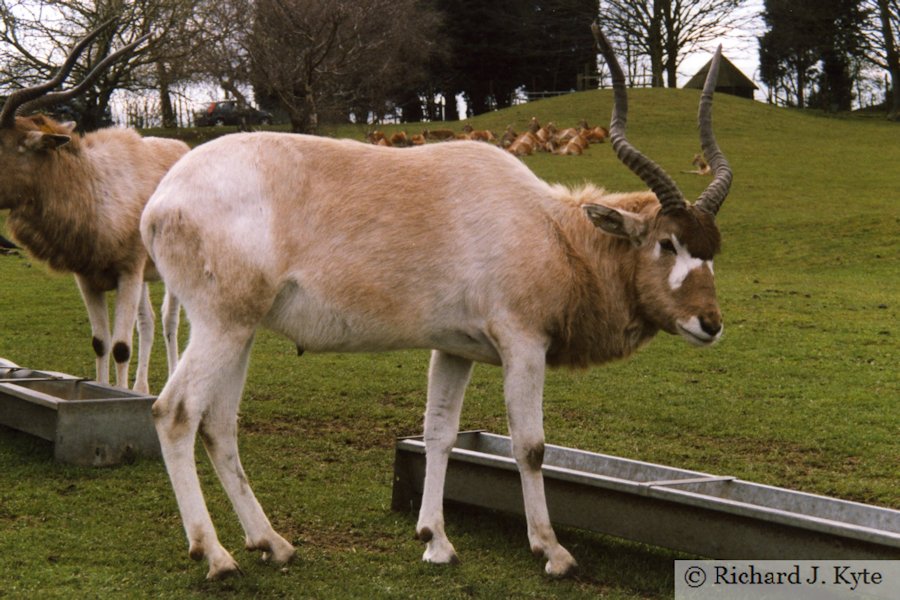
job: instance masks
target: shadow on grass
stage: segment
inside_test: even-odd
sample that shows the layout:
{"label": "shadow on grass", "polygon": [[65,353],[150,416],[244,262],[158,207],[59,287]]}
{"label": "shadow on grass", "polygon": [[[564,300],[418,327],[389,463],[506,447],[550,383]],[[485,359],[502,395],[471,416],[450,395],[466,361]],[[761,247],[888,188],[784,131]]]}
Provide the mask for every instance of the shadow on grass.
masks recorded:
{"label": "shadow on grass", "polygon": [[[616,589],[619,593],[656,596],[672,594],[674,560],[688,556],[676,552],[571,527],[555,527],[561,544],[569,550],[578,562],[578,568],[572,576],[560,581],[560,587],[572,586],[573,590],[602,592]],[[548,581],[556,581],[543,574],[545,559],[533,557],[528,546],[525,518],[494,511],[474,508],[447,501],[445,515],[450,539],[458,538],[457,549],[464,561],[467,554],[484,550],[485,554],[500,552],[510,553],[523,563],[523,573],[539,574]],[[410,512],[410,523],[414,526],[415,514]]]}
{"label": "shadow on grass", "polygon": [[28,463],[32,463],[36,465],[43,465],[54,460],[53,446],[51,442],[5,426],[0,425],[0,465],[6,463],[10,465],[22,465]]}

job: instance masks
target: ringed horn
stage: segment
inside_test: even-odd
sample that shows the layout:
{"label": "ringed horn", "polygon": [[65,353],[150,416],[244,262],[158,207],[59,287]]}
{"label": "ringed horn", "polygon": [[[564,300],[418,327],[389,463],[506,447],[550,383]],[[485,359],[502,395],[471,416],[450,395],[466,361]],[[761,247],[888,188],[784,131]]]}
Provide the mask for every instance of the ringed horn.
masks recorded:
{"label": "ringed horn", "polygon": [[75,45],[54,77],[46,82],[17,90],[10,94],[0,113],[0,128],[12,128],[17,114],[26,114],[67,100],[81,94],[113,63],[129,53],[140,44],[150,38],[150,33],[142,36],[114,53],[107,56],[95,66],[93,70],[76,86],[60,92],[47,93],[63,83],[73,68],[79,56],[90,43],[104,30],[117,19],[113,18],[106,21],[93,30]]}
{"label": "ringed horn", "polygon": [[[656,163],[637,150],[625,137],[627,117],[627,99],[624,74],[607,39],[595,21],[591,27],[596,42],[610,69],[614,88],[614,106],[611,119],[610,132],[611,143],[619,159],[646,184],[657,195],[664,214],[684,209],[686,205],[683,195],[672,178]],[[732,173],[729,163],[719,148],[712,130],[712,99],[717,80],[722,51],[720,44],[711,62],[700,100],[698,120],[702,150],[714,173],[714,179],[699,197],[695,207],[713,215],[717,213],[728,193],[732,182]]]}

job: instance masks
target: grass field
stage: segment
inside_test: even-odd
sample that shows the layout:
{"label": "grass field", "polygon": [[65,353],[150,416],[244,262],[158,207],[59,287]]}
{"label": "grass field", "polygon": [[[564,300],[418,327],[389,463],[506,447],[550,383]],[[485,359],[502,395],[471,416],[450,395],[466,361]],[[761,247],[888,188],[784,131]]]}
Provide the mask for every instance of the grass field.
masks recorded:
{"label": "grass field", "polygon": [[[900,351],[900,243],[900,127],[872,119],[830,119],[717,95],[714,119],[719,141],[735,168],[735,186],[718,219],[725,249],[715,262],[719,295],[726,322],[725,338],[714,348],[700,351],[664,334],[630,360],[582,372],[552,371],[545,390],[545,424],[550,442],[900,509]],[[574,529],[560,529],[560,538],[581,564],[576,578],[550,581],[527,547],[524,523],[515,517],[450,508],[447,528],[463,562],[449,569],[421,564],[422,545],[413,539],[415,516],[389,510],[394,438],[420,433],[425,394],[427,351],[374,355],[296,355],[292,343],[263,332],[257,338],[241,416],[241,454],[251,482],[275,527],[298,546],[298,561],[283,571],[258,562],[243,546],[240,528],[204,457],[200,461],[204,489],[221,538],[242,565],[246,576],[222,582],[204,582],[205,567],[190,561],[177,509],[162,463],[148,460],[110,469],[74,468],[53,463],[50,445],[0,427],[0,597],[102,597],[419,598],[664,598],[672,595],[673,553]],[[73,281],[21,256],[0,256],[0,355],[26,366],[94,376],[89,323]],[[682,90],[637,90],[632,93],[629,138],[673,174],[688,168],[698,145],[695,130],[696,93]],[[543,101],[474,119],[475,128],[522,127],[533,116],[562,125],[608,120],[612,94],[600,90]],[[545,179],[570,183],[593,181],[616,191],[642,188],[605,144],[580,157],[533,156],[525,162]],[[506,432],[499,369],[479,365],[468,392],[461,428]],[[164,349],[157,339],[150,384],[158,392],[165,380]],[[676,176],[688,197],[696,197],[706,181],[691,175]],[[361,138],[362,130],[345,126],[330,133]]]}

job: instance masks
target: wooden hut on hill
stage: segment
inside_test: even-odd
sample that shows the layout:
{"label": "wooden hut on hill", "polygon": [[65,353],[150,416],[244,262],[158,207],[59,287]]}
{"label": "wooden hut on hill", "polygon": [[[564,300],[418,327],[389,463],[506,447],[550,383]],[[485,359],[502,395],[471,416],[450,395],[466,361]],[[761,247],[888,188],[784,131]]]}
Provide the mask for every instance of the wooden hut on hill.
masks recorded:
{"label": "wooden hut on hill", "polygon": [[[753,99],[754,91],[758,89],[757,85],[734,65],[728,58],[723,55],[717,84],[715,91],[719,93],[724,93],[746,98]],[[710,66],[711,59],[683,86],[687,89],[702,89]]]}

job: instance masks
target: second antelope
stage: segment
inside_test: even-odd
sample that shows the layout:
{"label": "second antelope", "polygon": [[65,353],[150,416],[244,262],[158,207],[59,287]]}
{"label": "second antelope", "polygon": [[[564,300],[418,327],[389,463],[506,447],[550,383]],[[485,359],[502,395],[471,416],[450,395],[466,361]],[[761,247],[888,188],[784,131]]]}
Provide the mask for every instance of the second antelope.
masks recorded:
{"label": "second antelope", "polygon": [[[81,52],[111,21],[106,22],[78,43],[54,77],[45,83],[17,90],[9,96],[0,113],[0,209],[10,209],[7,225],[14,237],[36,257],[47,262],[53,269],[74,273],[88,312],[92,330],[98,382],[109,382],[109,357],[111,352],[116,362],[117,385],[127,387],[132,340],[137,319],[139,338],[138,364],[134,388],[144,393],[148,392],[148,365],[155,322],[145,279],[157,278],[141,240],[138,226],[143,207],[165,172],[189,149],[182,141],[142,137],[130,129],[109,128],[81,136],[74,132],[75,123],[60,123],[43,115],[21,116],[79,95],[109,64],[131,51],[143,38],[104,58],[80,84],[64,92],[49,93],[66,79]],[[171,372],[177,357],[178,302],[167,291],[163,324]],[[113,290],[117,291],[112,336],[105,294]]]}
{"label": "second antelope", "polygon": [[183,302],[191,325],[191,338],[180,363],[152,410],[193,559],[207,559],[209,579],[238,571],[238,565],[219,540],[204,501],[193,455],[198,432],[244,529],[246,546],[281,564],[296,553],[291,543],[275,532],[250,487],[238,457],[237,415],[256,329],[267,326],[308,351],[386,351],[405,348],[431,349],[424,431],[426,462],[423,499],[415,532],[426,545],[423,559],[435,563],[455,562],[457,555],[444,530],[442,495],[449,454],[456,438],[463,398],[475,361],[501,366],[513,454],[520,471],[530,547],[552,575],[566,575],[577,563],[556,537],[549,518],[541,472],[544,450],[542,396],[546,365],[586,366],[626,357],[662,330],[702,347],[715,343],[723,332],[711,265],[721,241],[714,217],[728,194],[732,173],[712,134],[711,104],[720,55],[713,62],[700,103],[701,144],[717,175],[695,204],[688,203],[670,177],[625,139],[626,95],[622,73],[599,30],[594,32],[615,76],[615,104],[610,133],[617,156],[653,190],[613,195],[591,185],[575,189],[545,183],[507,152],[476,141],[431,145],[401,150],[332,139],[272,133],[235,134],[200,146],[178,162],[163,180],[147,205],[141,224],[143,238],[165,281]]}

